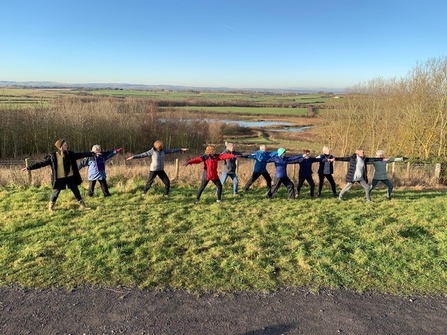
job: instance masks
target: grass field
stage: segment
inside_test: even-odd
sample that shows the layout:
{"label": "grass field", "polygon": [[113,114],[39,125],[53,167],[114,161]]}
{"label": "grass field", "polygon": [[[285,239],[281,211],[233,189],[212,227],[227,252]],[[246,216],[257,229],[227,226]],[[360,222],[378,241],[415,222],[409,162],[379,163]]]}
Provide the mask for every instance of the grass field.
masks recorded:
{"label": "grass field", "polygon": [[370,290],[399,294],[419,294],[446,293],[447,267],[446,192],[437,190],[396,190],[393,201],[386,201],[384,189],[378,189],[373,196],[374,204],[366,204],[361,190],[356,188],[347,193],[343,203],[329,196],[329,190],[321,198],[311,199],[305,196],[294,201],[287,201],[284,188],[271,200],[264,199],[265,188],[255,188],[237,198],[231,196],[231,185],[225,186],[222,204],[216,204],[213,185],[206,189],[199,204],[194,205],[196,187],[173,185],[171,198],[163,198],[161,186],[157,184],[144,199],[140,197],[144,180],[134,179],[124,181],[112,180],[112,198],[103,198],[98,188],[94,197],[85,199],[92,210],[80,211],[70,191],[63,191],[52,214],[47,211],[50,187],[8,187],[0,189],[0,285],[29,287],[122,286],[145,288],[180,288],[195,292],[211,291],[252,290],[270,291],[288,287],[307,287],[312,290],[323,288],[346,288],[362,291]]}
{"label": "grass field", "polygon": [[[323,288],[347,288],[359,291],[378,291],[401,295],[446,293],[447,267],[446,191],[442,190],[421,190],[397,188],[392,201],[386,201],[384,188],[378,188],[373,195],[374,204],[365,204],[362,188],[353,188],[342,203],[330,196],[327,188],[322,198],[312,199],[305,196],[295,201],[287,201],[284,188],[270,201],[264,198],[265,188],[256,188],[238,198],[232,197],[229,183],[225,187],[223,204],[216,204],[213,185],[206,189],[199,204],[193,205],[200,175],[188,170],[189,181],[180,185],[174,182],[171,198],[165,199],[158,182],[145,199],[140,197],[148,166],[140,177],[123,175],[110,178],[112,197],[103,199],[98,188],[94,197],[85,199],[92,210],[80,211],[70,191],[63,191],[52,214],[47,209],[50,191],[48,179],[36,186],[25,186],[27,175],[10,171],[1,175],[0,198],[0,286],[46,287],[105,286],[112,287],[123,286],[160,289],[177,288],[196,292],[246,290],[272,291],[284,288],[306,287],[312,290]],[[125,95],[154,94],[165,99],[188,99],[194,96],[207,99],[252,99],[256,101],[273,98],[267,95],[227,93],[155,92],[125,91]],[[278,138],[248,138],[234,139],[238,146],[245,143],[253,151],[259,143],[267,143],[269,147],[308,148],[318,153],[322,145],[317,141],[306,143],[300,138],[277,139]],[[29,98],[24,92],[10,94],[19,106],[21,101],[42,101],[43,97],[72,94],[77,92],[35,92]],[[298,108],[254,108],[270,115],[288,110],[296,112]],[[313,103],[323,98],[318,96],[286,97],[275,95],[274,99],[303,99]],[[214,113],[240,113],[239,107],[224,108]],[[92,91],[91,94],[124,94],[114,91]],[[0,97],[12,91],[1,90]],[[49,171],[42,172],[49,180]],[[86,193],[84,182],[82,193]]]}
{"label": "grass field", "polygon": [[91,94],[98,95],[124,97],[128,96],[141,97],[145,97],[163,100],[189,100],[193,99],[200,100],[205,100],[215,102],[238,102],[243,101],[259,103],[294,103],[298,102],[312,104],[319,104],[327,102],[333,96],[322,94],[269,94],[254,92],[208,92],[204,91],[200,92],[184,91],[143,91],[121,90],[93,90],[87,92]]}
{"label": "grass field", "polygon": [[27,106],[39,103],[63,96],[104,96],[121,98],[125,97],[146,98],[158,100],[177,101],[207,101],[211,103],[226,103],[226,104],[246,102],[262,105],[290,105],[298,103],[305,104],[311,104],[317,106],[321,105],[332,99],[332,95],[318,94],[271,94],[252,92],[204,92],[182,91],[167,91],[115,90],[111,89],[95,90],[57,89],[30,89],[8,88],[0,88],[0,103],[4,105],[10,103],[17,106],[21,103]]}

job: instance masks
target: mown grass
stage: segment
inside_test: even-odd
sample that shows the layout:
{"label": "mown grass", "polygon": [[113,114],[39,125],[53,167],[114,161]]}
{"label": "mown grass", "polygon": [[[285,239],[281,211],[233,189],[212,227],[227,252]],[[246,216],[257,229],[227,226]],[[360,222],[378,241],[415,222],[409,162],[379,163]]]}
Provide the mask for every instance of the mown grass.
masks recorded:
{"label": "mown grass", "polygon": [[447,267],[447,245],[446,192],[437,190],[396,190],[392,201],[385,201],[385,189],[379,189],[373,193],[374,204],[366,204],[361,188],[353,188],[342,203],[329,196],[329,191],[324,189],[323,197],[310,200],[302,190],[303,198],[288,202],[284,188],[271,200],[264,199],[265,188],[255,188],[238,198],[232,196],[230,183],[225,186],[222,204],[216,204],[213,185],[206,189],[199,204],[194,204],[196,187],[173,185],[171,198],[163,198],[161,185],[157,183],[145,198],[140,197],[144,179],[134,179],[111,185],[112,197],[103,198],[98,188],[94,197],[85,199],[92,210],[80,211],[70,191],[62,192],[54,213],[48,213],[47,204],[51,190],[47,187],[26,187],[8,186],[0,189],[0,285],[31,287],[120,286],[162,289],[168,288],[185,289],[193,292],[247,290],[274,291],[282,288],[305,287],[314,290],[325,288],[345,288],[361,291],[378,291],[399,294],[421,294],[446,293]]}

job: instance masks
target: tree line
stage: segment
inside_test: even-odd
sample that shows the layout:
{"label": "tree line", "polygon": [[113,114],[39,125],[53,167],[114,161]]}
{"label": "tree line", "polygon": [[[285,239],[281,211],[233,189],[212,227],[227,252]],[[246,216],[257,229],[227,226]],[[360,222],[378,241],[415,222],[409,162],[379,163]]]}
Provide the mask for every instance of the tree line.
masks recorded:
{"label": "tree line", "polygon": [[69,144],[71,149],[77,151],[89,151],[92,145],[99,144],[105,149],[109,149],[124,146],[126,151],[135,153],[148,150],[156,139],[162,140],[166,147],[187,147],[192,150],[201,151],[205,143],[213,139],[218,140],[219,130],[215,129],[204,120],[183,120],[181,114],[171,113],[160,113],[156,102],[147,99],[135,98],[120,99],[99,97],[86,100],[79,97],[60,97],[47,106],[41,105],[23,108],[0,107],[0,158],[15,158],[45,153],[55,150],[54,143],[58,138],[65,138]]}
{"label": "tree line", "polygon": [[373,153],[378,149],[384,149],[388,155],[400,155],[426,162],[443,162],[447,158],[447,57],[430,59],[423,63],[418,63],[405,77],[387,79],[377,78],[349,89],[343,98],[332,102],[321,116],[325,118],[325,122],[321,130],[321,134],[325,142],[342,155],[349,154],[359,147],[363,147],[369,154]]}

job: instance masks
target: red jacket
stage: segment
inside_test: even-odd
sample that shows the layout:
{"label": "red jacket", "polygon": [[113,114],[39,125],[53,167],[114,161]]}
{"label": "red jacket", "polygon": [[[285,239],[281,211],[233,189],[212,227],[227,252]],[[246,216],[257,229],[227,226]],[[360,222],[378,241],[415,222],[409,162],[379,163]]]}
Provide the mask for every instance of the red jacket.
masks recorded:
{"label": "red jacket", "polygon": [[214,154],[212,155],[205,155],[194,158],[187,161],[188,164],[198,164],[203,162],[203,168],[206,173],[206,180],[212,181],[219,179],[217,170],[218,166],[218,161],[223,160],[229,159],[238,157],[233,154]]}

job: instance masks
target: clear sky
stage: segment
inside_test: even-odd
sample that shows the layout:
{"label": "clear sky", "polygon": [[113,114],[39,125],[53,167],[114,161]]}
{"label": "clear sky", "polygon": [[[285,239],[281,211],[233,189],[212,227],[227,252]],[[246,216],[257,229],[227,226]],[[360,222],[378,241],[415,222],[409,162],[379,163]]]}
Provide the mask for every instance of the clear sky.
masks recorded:
{"label": "clear sky", "polygon": [[447,1],[443,0],[223,0],[79,0],[75,1],[25,0],[4,0],[0,8],[0,81],[53,81],[63,83],[116,83],[244,88],[345,88],[380,77],[385,79],[404,76],[419,63],[447,55]]}

